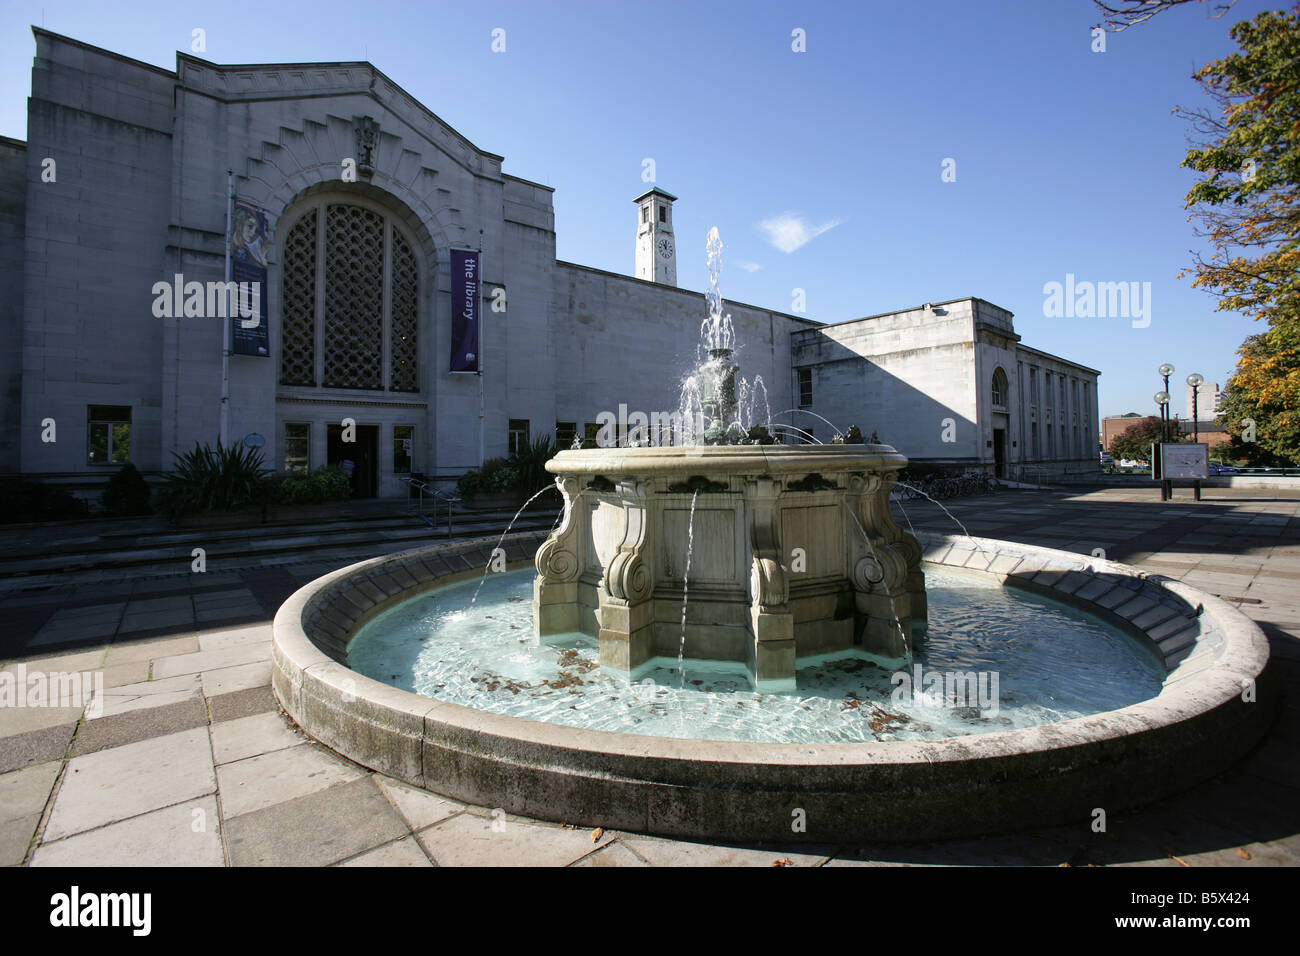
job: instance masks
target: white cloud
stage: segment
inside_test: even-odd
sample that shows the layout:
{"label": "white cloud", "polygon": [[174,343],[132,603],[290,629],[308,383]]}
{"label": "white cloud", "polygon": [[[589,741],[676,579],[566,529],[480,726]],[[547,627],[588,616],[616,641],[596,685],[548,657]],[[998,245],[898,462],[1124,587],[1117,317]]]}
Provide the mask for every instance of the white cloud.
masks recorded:
{"label": "white cloud", "polygon": [[805,245],[817,236],[841,224],[844,219],[833,219],[816,226],[811,225],[803,216],[792,212],[786,212],[774,217],[766,219],[759,223],[759,228],[766,236],[768,242],[780,251],[791,253]]}
{"label": "white cloud", "polygon": [[734,264],[739,268],[744,271],[752,273],[758,271],[762,268],[761,265],[747,260],[739,260],[734,260]]}

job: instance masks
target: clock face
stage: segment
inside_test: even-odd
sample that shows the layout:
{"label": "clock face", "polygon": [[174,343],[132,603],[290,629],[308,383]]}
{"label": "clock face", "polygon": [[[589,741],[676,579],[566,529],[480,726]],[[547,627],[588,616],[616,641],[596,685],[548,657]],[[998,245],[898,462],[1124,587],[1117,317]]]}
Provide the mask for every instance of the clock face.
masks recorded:
{"label": "clock face", "polygon": [[673,248],[672,240],[667,237],[661,237],[658,241],[656,247],[660,256],[666,259],[670,258],[672,254]]}

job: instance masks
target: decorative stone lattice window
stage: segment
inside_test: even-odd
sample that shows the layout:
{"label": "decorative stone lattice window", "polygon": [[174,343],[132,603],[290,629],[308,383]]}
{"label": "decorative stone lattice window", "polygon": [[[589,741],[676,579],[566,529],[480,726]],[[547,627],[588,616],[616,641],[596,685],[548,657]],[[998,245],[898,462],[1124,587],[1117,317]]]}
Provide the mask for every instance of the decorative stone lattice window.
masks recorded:
{"label": "decorative stone lattice window", "polygon": [[293,227],[286,238],[283,271],[282,298],[281,385],[315,385],[315,304],[317,233],[317,212],[313,209],[303,216]]}
{"label": "decorative stone lattice window", "polygon": [[282,271],[280,384],[337,388],[418,392],[419,271],[411,240],[388,216],[365,205],[324,200],[302,214],[286,235]]}

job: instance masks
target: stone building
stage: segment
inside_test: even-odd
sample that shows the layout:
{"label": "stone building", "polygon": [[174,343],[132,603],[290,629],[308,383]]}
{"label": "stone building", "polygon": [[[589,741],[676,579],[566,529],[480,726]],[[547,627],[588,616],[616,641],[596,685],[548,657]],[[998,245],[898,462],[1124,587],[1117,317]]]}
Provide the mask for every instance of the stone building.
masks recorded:
{"label": "stone building", "polygon": [[[147,473],[167,469],[173,453],[216,440],[221,428],[225,319],[209,314],[159,314],[159,287],[220,284],[226,277],[228,189],[262,211],[257,256],[265,258],[267,354],[228,355],[228,438],[259,437],[269,466],[296,469],[351,459],[358,495],[395,495],[410,472],[448,478],[541,435],[587,433],[602,411],[676,409],[681,375],[695,361],[702,295],[677,288],[671,195],[655,187],[636,198],[636,278],[557,260],[552,188],[503,172],[503,158],[471,143],[368,63],[218,65],[180,52],[169,71],[33,27],[36,43],[26,141],[0,140],[0,330],[16,345],[0,361],[0,401],[5,420],[20,425],[0,432],[0,469],[92,485],[127,459]],[[1022,346],[1006,311],[974,298],[826,326],[805,317],[729,301],[743,376],[762,376],[773,412],[798,406],[841,425],[856,423],[913,457],[984,468],[1095,463],[1096,371]],[[450,257],[452,249],[482,250],[482,335],[480,375],[449,373],[452,315]],[[812,415],[794,415],[820,441],[832,430]],[[341,441],[350,420],[356,444]]]}

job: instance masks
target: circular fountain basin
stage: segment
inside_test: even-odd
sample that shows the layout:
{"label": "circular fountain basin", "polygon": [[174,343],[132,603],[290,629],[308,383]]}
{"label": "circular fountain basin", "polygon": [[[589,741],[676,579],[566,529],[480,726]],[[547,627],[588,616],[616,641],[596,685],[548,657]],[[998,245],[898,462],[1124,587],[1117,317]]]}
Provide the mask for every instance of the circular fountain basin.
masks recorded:
{"label": "circular fountain basin", "polygon": [[[1072,822],[1087,825],[1097,807],[1110,811],[1155,800],[1223,770],[1256,744],[1277,708],[1277,695],[1266,668],[1269,647],[1257,626],[1229,604],[1203,592],[1117,563],[982,538],[921,534],[927,570],[958,569],[1074,607],[1123,631],[1153,657],[1163,677],[1154,696],[1122,707],[1051,723],[934,739],[889,739],[847,743],[710,740],[593,730],[479,710],[389,686],[347,667],[348,644],[376,617],[433,588],[480,577],[496,541],[448,545],[363,562],[318,579],[291,596],[274,619],[273,689],[283,707],[307,732],[344,755],[387,775],[469,802],[543,819],[689,838],[738,841],[821,842],[934,839]],[[525,567],[543,538],[524,533],[503,542],[511,565]]]}
{"label": "circular fountain basin", "polygon": [[353,670],[393,687],[475,709],[575,727],[656,736],[769,743],[858,743],[893,740],[930,740],[1053,723],[1127,706],[1159,694],[1165,671],[1162,660],[1114,626],[1048,598],[1003,586],[989,574],[934,566],[925,573],[931,623],[924,643],[907,661],[884,659],[859,650],[810,656],[798,661],[796,689],[785,692],[763,691],[745,665],[697,658],[688,637],[684,658],[660,657],[635,682],[600,667],[597,640],[580,632],[540,639],[533,628],[533,575],[527,568],[433,589],[381,612],[358,630],[348,646],[347,663]]}

